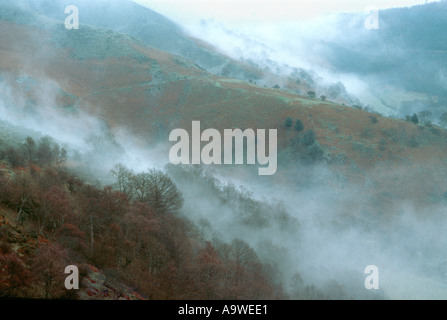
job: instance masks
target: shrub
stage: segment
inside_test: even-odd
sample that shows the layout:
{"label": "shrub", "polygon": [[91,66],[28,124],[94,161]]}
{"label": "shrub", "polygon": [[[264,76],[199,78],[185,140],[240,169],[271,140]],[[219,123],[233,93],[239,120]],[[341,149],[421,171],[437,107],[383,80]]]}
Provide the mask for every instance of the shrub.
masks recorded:
{"label": "shrub", "polygon": [[304,133],[302,141],[304,145],[309,146],[314,144],[315,140],[315,133],[311,130],[309,130]]}
{"label": "shrub", "polygon": [[316,97],[316,93],[313,91],[308,91],[307,94],[309,98],[315,98]]}
{"label": "shrub", "polygon": [[8,253],[4,255],[0,253],[0,296],[12,298],[13,297],[19,297],[19,291],[23,291],[30,286],[32,282],[32,278],[31,274],[24,264],[20,257],[15,253]]}
{"label": "shrub", "polygon": [[22,153],[18,150],[12,147],[8,147],[4,154],[6,156],[5,157],[9,163],[13,168],[21,167],[25,165],[25,159]]}
{"label": "shrub", "polygon": [[309,156],[311,160],[315,162],[316,161],[320,161],[323,159],[324,153],[322,149],[319,146],[315,145],[309,149]]}
{"label": "shrub", "polygon": [[419,121],[425,124],[430,123],[431,123],[432,117],[433,116],[432,112],[428,111],[429,110],[425,110],[418,113],[418,115]]}
{"label": "shrub", "polygon": [[419,122],[419,119],[416,113],[411,117],[411,121],[416,124],[420,123]]}
{"label": "shrub", "polygon": [[295,130],[299,132],[301,132],[304,128],[304,126],[301,120],[297,119],[295,123]]}
{"label": "shrub", "polygon": [[287,117],[285,121],[285,124],[286,128],[291,128],[293,124],[293,121],[291,117]]}

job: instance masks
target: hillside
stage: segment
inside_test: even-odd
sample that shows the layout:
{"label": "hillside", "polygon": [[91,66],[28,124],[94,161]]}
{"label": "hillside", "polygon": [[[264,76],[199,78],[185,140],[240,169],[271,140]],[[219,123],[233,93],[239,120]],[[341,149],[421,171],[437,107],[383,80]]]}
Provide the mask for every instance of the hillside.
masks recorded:
{"label": "hillside", "polygon": [[[69,173],[63,161],[44,162],[42,152],[44,143],[41,139],[30,153],[19,147],[15,151],[27,158],[28,165],[14,168],[6,162],[0,162],[0,299],[8,298],[108,300],[221,299],[270,299],[282,297],[284,293],[280,287],[273,283],[253,249],[242,240],[236,240],[231,243],[211,243],[203,240],[200,234],[188,219],[178,216],[174,206],[160,206],[148,198],[134,197],[123,191],[114,191],[111,185],[100,189],[86,183]],[[75,265],[79,270],[79,290],[66,290],[63,284],[66,276],[63,272],[68,265]],[[170,179],[160,171],[148,171],[148,177],[156,176],[171,184]],[[5,157],[11,159],[12,152],[9,148]],[[56,149],[52,148],[46,155],[53,156]],[[148,196],[153,191],[146,187]],[[178,200],[182,201],[179,193]]]}
{"label": "hillside", "polygon": [[[442,32],[447,26],[447,2],[434,2],[424,5],[419,5],[408,8],[397,8],[380,11],[381,28],[372,32],[364,32],[364,36],[354,40],[344,39],[339,43],[329,42],[328,45],[331,49],[326,56],[337,69],[347,72],[354,72],[364,75],[381,75],[388,74],[389,85],[395,82],[407,90],[428,93],[432,95],[445,96],[445,85],[442,79],[442,75],[446,70],[446,59],[447,49]],[[346,15],[340,19],[340,29],[348,33],[350,28],[359,28],[364,21],[352,15]],[[351,47],[346,46],[352,41],[356,41]],[[376,48],[376,50],[367,50],[367,48]],[[349,20],[353,24],[346,24]]]}
{"label": "hillside", "polygon": [[[14,260],[34,282],[12,289],[18,296],[63,298],[57,291],[42,290],[42,282],[26,272],[46,255],[65,255],[85,266],[84,280],[90,282],[79,298],[105,298],[97,292],[111,289],[118,299],[123,291],[126,297],[157,299],[210,299],[315,298],[350,297],[384,298],[390,292],[399,297],[395,283],[385,282],[390,291],[364,292],[362,279],[364,266],[374,260],[397,269],[402,265],[415,277],[432,272],[431,280],[439,280],[443,263],[441,253],[447,242],[443,236],[447,170],[447,131],[429,122],[390,118],[356,107],[352,107],[214,74],[194,61],[148,45],[147,35],[107,29],[107,18],[101,27],[82,23],[79,30],[66,30],[57,6],[50,10],[44,0],[33,7],[4,0],[0,5],[0,155],[2,169],[0,177],[0,211],[5,233],[2,237],[1,255]],[[168,166],[169,134],[176,127],[190,131],[193,120],[199,120],[203,128],[278,129],[278,172],[270,177],[258,177],[253,166]],[[163,41],[157,37],[168,32],[166,45],[185,40],[176,26],[157,14],[131,12],[133,17],[168,27],[151,34],[150,41]],[[158,184],[165,182],[174,196],[160,201]],[[134,160],[115,167],[123,154]],[[4,278],[10,276],[7,268],[0,269]],[[39,240],[49,246],[41,253]],[[119,8],[109,7],[111,18]],[[195,51],[189,41],[185,50]],[[11,288],[9,281],[3,281],[4,288]],[[51,135],[60,145],[55,144],[47,135]],[[148,157],[145,150],[156,150]]]}
{"label": "hillside", "polygon": [[[426,110],[432,112],[431,121],[438,120],[442,113],[447,112],[446,94],[447,51],[443,29],[447,29],[447,2],[441,1],[408,7],[380,10],[380,30],[367,30],[363,27],[365,16],[361,14],[347,14],[339,16],[338,23],[334,26],[338,31],[338,36],[323,41],[325,50],[322,50],[325,61],[339,72],[357,75],[370,83],[375,97],[368,98],[376,104],[384,106],[399,116]],[[352,34],[352,37],[345,37],[346,34]],[[386,90],[392,86],[393,90]]]}
{"label": "hillside", "polygon": [[[111,132],[124,129],[140,140],[141,148],[148,148],[159,142],[168,147],[169,132],[176,128],[183,128],[189,131],[193,120],[200,120],[203,128],[215,128],[219,130],[226,128],[278,128],[279,165],[277,174],[272,177],[276,182],[296,184],[292,178],[299,162],[326,163],[342,177],[341,181],[366,183],[368,171],[378,168],[383,171],[404,168],[423,177],[420,183],[429,184],[431,180],[421,165],[426,163],[441,168],[445,168],[446,154],[446,131],[433,125],[415,124],[411,122],[385,117],[359,109],[297,95],[278,89],[267,89],[243,81],[219,77],[209,73],[188,60],[147,46],[138,40],[123,34],[83,25],[81,30],[66,30],[61,22],[51,21],[39,27],[0,20],[0,45],[3,95],[7,106],[27,110],[24,114],[34,117],[30,111],[50,106],[69,114],[84,112],[103,121]],[[439,198],[445,190],[445,185],[438,185],[425,193],[411,194],[420,199]],[[286,117],[302,120],[304,131],[299,133],[284,126]],[[221,167],[225,175],[250,179],[247,171]],[[303,136],[309,129],[315,133],[315,142],[308,146],[302,144]],[[24,10],[29,20],[38,21],[40,16]],[[161,157],[167,162],[168,151]]]}
{"label": "hillside", "polygon": [[[83,25],[81,30],[67,31],[60,22],[52,22],[39,27],[1,20],[0,25],[0,52],[3,58],[0,62],[3,81],[3,91],[8,107],[14,106],[32,117],[30,110],[40,110],[45,103],[69,113],[87,112],[92,117],[101,119],[111,132],[124,129],[139,139],[141,148],[149,148],[157,143],[168,146],[169,132],[176,128],[183,128],[189,131],[193,120],[200,120],[202,127],[222,130],[226,128],[278,128],[279,171],[271,178],[281,184],[296,184],[294,177],[299,163],[325,163],[340,176],[337,183],[367,183],[370,170],[386,172],[412,171],[421,178],[418,183],[431,187],[421,189],[415,184],[406,182],[398,197],[404,199],[409,196],[422,205],[429,199],[439,199],[446,190],[442,180],[445,175],[446,147],[446,131],[433,125],[427,126],[385,117],[354,108],[297,95],[277,89],[267,89],[243,81],[219,77],[209,73],[183,58],[146,46],[141,42],[126,35]],[[395,179],[388,179],[387,175],[374,175],[373,181],[396,194],[395,181],[402,181],[403,177],[391,175]],[[253,179],[249,171],[217,166],[229,177]],[[304,131],[299,133],[284,126],[286,117],[302,120]],[[436,174],[440,184],[432,186],[432,174],[426,174],[425,164],[441,168]],[[315,133],[316,142],[309,146],[302,144],[303,136],[309,129]],[[379,202],[386,202],[383,193],[379,193]],[[168,150],[160,157],[167,163]]]}
{"label": "hillside", "polygon": [[[32,231],[29,224],[25,227],[17,223],[16,213],[11,209],[2,206],[0,209],[0,244],[2,247],[0,251],[1,287],[0,298],[12,298],[16,297],[41,298],[45,297],[45,287],[42,283],[41,275],[37,274],[31,274],[27,268],[33,267],[33,259],[37,259],[36,254],[42,248],[60,248],[56,241],[50,241],[43,236],[38,236],[35,231]],[[140,300],[145,299],[140,295],[127,286],[105,275],[94,266],[87,264],[79,264],[82,273],[81,284],[81,290],[76,294],[63,292],[58,286],[54,285],[47,289],[47,298],[57,298],[89,300],[93,299],[116,300]],[[5,263],[13,263],[17,262],[17,266],[25,266],[18,272],[17,276],[22,278],[10,278],[9,281],[4,281],[5,277],[4,269]],[[47,274],[43,276],[55,276],[57,280],[62,279],[61,274],[54,272],[54,274]]]}
{"label": "hillside", "polygon": [[[3,58],[0,62],[3,81],[17,93],[12,95],[18,99],[11,104],[23,104],[21,95],[27,96],[28,102],[37,107],[44,93],[39,83],[51,81],[58,89],[51,89],[52,103],[59,107],[70,106],[100,117],[111,127],[123,126],[149,143],[156,141],[168,141],[168,133],[175,128],[190,128],[191,121],[199,118],[204,128],[279,128],[279,149],[285,149],[292,133],[287,133],[283,125],[285,118],[301,119],[306,130],[311,129],[316,133],[317,140],[329,155],[345,157],[363,168],[382,162],[396,161],[401,162],[422,161],[426,154],[432,154],[435,159],[442,159],[445,131],[438,128],[422,127],[400,120],[391,119],[352,108],[292,94],[281,90],[267,89],[241,81],[217,77],[199,68],[187,60],[146,46],[124,35],[83,26],[85,30],[70,32],[57,23],[41,28],[1,21],[0,48]],[[27,89],[17,80],[25,74],[33,84]]]}
{"label": "hillside", "polygon": [[[170,53],[184,57],[194,62],[203,68],[214,73],[220,73],[226,71],[227,76],[235,77],[256,79],[260,77],[260,71],[247,65],[243,65],[219,53],[212,47],[190,37],[175,23],[155,12],[131,1],[122,0],[104,1],[90,1],[83,0],[75,2],[82,14],[82,23],[99,28],[113,30],[139,39],[147,45]],[[65,19],[64,8],[75,3],[68,1],[56,1],[40,0],[38,1],[21,1],[38,13],[49,18],[61,21]]]}
{"label": "hillside", "polygon": [[[93,27],[110,30],[128,35],[141,41],[148,46],[186,58],[202,68],[213,74],[229,78],[233,78],[241,80],[271,88],[278,85],[292,92],[299,93],[305,93],[311,90],[321,89],[315,80],[316,75],[301,68],[293,68],[293,72],[289,75],[282,75],[275,71],[276,67],[266,67],[249,60],[231,58],[224,54],[217,48],[212,45],[190,35],[174,22],[147,8],[139,5],[129,0],[95,1],[80,0],[75,3],[83,14],[81,23],[89,25]],[[45,0],[33,1],[22,0],[7,4],[9,12],[14,7],[27,11],[33,16],[37,14],[45,21],[52,20],[61,21],[65,20],[64,10],[66,6],[74,3],[63,0],[57,2]],[[326,93],[331,99],[340,103],[352,104],[357,100],[345,92],[340,93],[336,90],[325,88]],[[35,17],[29,18],[22,17],[21,23],[33,23]],[[333,84],[334,89],[340,84]],[[10,17],[13,21],[18,17]]]}

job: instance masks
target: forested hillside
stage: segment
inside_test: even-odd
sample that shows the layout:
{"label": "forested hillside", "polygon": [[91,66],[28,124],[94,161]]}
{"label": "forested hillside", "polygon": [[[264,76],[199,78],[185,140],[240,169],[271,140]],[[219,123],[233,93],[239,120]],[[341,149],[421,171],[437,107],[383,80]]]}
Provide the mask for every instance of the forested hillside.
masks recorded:
{"label": "forested hillside", "polygon": [[[67,170],[63,149],[46,137],[36,142],[29,136],[23,143],[2,149],[0,179],[0,296],[4,298],[107,298],[146,299],[272,299],[285,297],[280,284],[275,282],[269,266],[263,265],[252,248],[242,240],[235,240],[230,243],[205,241],[197,228],[187,219],[178,215],[183,199],[172,180],[164,172],[153,170],[136,174],[118,164],[113,172],[117,179],[117,184],[100,188],[85,183]],[[64,288],[64,268],[69,265],[78,265],[82,271],[82,286],[80,291],[69,291]],[[103,280],[95,287],[98,278]]]}

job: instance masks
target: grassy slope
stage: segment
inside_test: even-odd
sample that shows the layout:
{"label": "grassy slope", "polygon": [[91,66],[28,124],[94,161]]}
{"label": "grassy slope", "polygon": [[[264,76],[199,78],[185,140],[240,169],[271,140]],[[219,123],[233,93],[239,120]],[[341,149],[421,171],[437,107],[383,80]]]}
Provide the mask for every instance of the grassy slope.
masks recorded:
{"label": "grassy slope", "polygon": [[[0,68],[12,79],[24,73],[35,79],[49,78],[56,83],[64,94],[58,97],[62,105],[68,96],[75,100],[69,102],[105,119],[110,126],[124,126],[150,143],[160,138],[167,143],[170,130],[180,127],[188,129],[192,120],[201,120],[203,128],[279,128],[279,148],[286,147],[294,133],[285,131],[283,124],[287,116],[301,119],[307,129],[316,131],[317,139],[327,152],[344,155],[361,168],[368,168],[380,163],[423,163],[428,157],[445,162],[445,150],[446,132],[433,128],[420,127],[404,121],[382,117],[363,111],[319,100],[315,100],[278,90],[262,88],[245,82],[211,75],[185,59],[143,45],[127,36],[83,26],[87,30],[67,31],[57,24],[44,29],[0,21]],[[372,115],[379,119],[376,124],[371,121]],[[411,146],[415,140],[419,147]],[[20,84],[14,83],[20,91]],[[41,94],[35,92],[26,95]]]}

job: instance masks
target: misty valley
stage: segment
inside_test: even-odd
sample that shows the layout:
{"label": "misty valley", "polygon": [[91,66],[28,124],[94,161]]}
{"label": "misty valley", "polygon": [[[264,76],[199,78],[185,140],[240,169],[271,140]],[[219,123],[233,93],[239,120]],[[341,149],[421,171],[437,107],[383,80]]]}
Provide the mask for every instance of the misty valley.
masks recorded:
{"label": "misty valley", "polygon": [[411,3],[366,10],[345,0],[331,7],[281,1],[254,7],[242,0],[235,11],[219,1],[196,7],[151,0],[1,0],[0,5],[0,299],[89,300],[184,300],[176,315],[255,314],[274,313],[265,303],[229,304],[221,309],[189,300],[388,300],[447,299],[447,128],[446,1]]}

